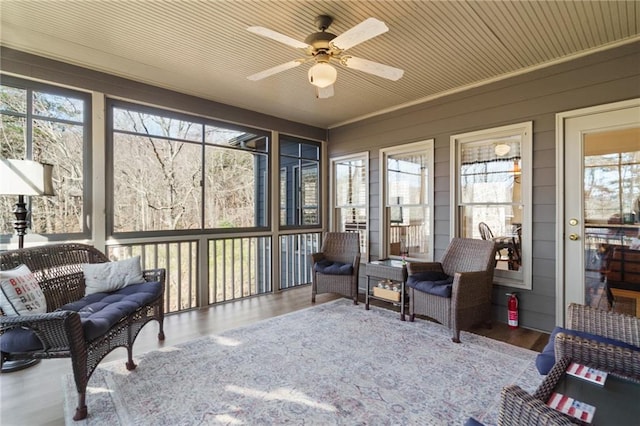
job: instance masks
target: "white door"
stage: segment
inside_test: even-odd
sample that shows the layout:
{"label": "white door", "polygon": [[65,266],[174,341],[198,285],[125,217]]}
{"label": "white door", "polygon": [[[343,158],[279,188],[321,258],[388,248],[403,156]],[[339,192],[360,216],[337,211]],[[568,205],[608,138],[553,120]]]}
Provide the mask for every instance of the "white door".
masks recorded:
{"label": "white door", "polygon": [[640,315],[640,99],[557,114],[558,139],[558,194],[558,240],[557,298],[556,315],[559,325],[563,324],[567,305],[573,302]]}

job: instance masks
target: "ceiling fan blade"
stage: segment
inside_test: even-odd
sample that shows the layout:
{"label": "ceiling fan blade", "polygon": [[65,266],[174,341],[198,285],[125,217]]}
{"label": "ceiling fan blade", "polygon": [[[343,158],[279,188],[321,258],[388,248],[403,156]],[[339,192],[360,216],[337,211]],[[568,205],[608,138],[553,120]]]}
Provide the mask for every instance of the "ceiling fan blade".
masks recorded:
{"label": "ceiling fan blade", "polygon": [[345,56],[340,59],[340,63],[344,66],[371,74],[394,81],[396,81],[402,77],[405,72],[401,69],[360,58],[349,56]]}
{"label": "ceiling fan blade", "polygon": [[369,18],[360,23],[333,39],[330,44],[341,50],[345,50],[379,35],[389,30],[385,23],[375,18]]}
{"label": "ceiling fan blade", "polygon": [[303,42],[301,42],[283,34],[277,32],[263,27],[257,26],[253,26],[246,29],[251,32],[277,41],[288,45],[292,47],[297,48],[305,49],[309,47],[309,45]]}
{"label": "ceiling fan blade", "polygon": [[333,84],[323,88],[316,87],[316,98],[321,99],[329,98],[333,96],[334,94],[334,88]]}
{"label": "ceiling fan blade", "polygon": [[294,68],[300,65],[305,61],[302,60],[296,60],[285,63],[279,65],[252,75],[248,76],[247,79],[254,81],[260,80],[275,74],[289,69]]}

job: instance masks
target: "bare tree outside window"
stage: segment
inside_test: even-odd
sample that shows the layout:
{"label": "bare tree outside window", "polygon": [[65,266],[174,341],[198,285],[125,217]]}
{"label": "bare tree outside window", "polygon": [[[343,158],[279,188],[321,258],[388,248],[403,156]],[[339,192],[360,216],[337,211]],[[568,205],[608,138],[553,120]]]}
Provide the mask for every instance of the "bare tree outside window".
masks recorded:
{"label": "bare tree outside window", "polygon": [[248,228],[266,225],[266,195],[268,138],[266,134],[259,135],[241,130],[230,129],[156,110],[152,113],[138,110],[133,106],[128,108],[113,107],[113,229],[114,233],[154,231],[235,228]]}
{"label": "bare tree outside window", "polygon": [[[86,115],[88,104],[88,95],[6,77],[0,87],[0,157],[12,159],[28,159],[53,164],[53,180],[56,197],[34,197],[30,200],[31,224],[31,232],[50,235],[55,234],[75,235],[88,232],[83,219],[88,212],[85,205],[86,191],[84,180],[86,166],[83,155],[86,143],[88,122]],[[16,197],[0,196],[0,234],[11,235],[13,232],[13,216],[11,212]]]}

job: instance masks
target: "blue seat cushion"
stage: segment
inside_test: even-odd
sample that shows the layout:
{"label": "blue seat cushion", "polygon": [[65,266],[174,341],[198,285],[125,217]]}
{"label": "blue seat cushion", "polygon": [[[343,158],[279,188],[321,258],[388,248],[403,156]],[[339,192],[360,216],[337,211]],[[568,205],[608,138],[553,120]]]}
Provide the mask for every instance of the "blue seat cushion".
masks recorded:
{"label": "blue seat cushion", "polygon": [[427,271],[413,274],[408,277],[406,285],[419,291],[443,297],[449,298],[451,297],[453,278],[442,272],[436,271]]}
{"label": "blue seat cushion", "polygon": [[44,347],[41,342],[33,331],[29,329],[16,328],[7,331],[0,336],[0,350],[7,353],[18,352],[27,352],[40,350]]}
{"label": "blue seat cushion", "polygon": [[330,275],[353,275],[353,267],[351,263],[344,263],[336,261],[325,260],[321,260],[316,262],[314,266],[314,270],[320,273]]}
{"label": "blue seat cushion", "polygon": [[587,339],[602,343],[608,344],[636,351],[640,351],[640,348],[625,342],[581,331],[567,329],[560,327],[555,327],[550,336],[549,340],[541,353],[536,356],[536,366],[540,374],[547,375],[552,368],[556,361],[554,346],[555,337],[558,333],[562,333]]}
{"label": "blue seat cushion", "polygon": [[464,426],[484,426],[483,423],[479,422],[479,421],[472,417],[469,417],[464,424]]}
{"label": "blue seat cushion", "polygon": [[[59,310],[77,311],[81,319],[85,340],[91,341],[103,335],[122,318],[134,312],[139,308],[149,303],[162,294],[162,286],[160,282],[145,282],[130,285],[113,292],[101,292],[90,294],[79,300],[62,306]],[[12,329],[0,336],[0,349],[4,352],[23,352],[41,350],[43,346],[32,330],[24,329]]]}
{"label": "blue seat cushion", "polygon": [[91,341],[105,333],[122,318],[134,312],[139,308],[149,303],[158,297],[162,291],[161,282],[145,282],[127,286],[114,292],[104,292],[92,293],[77,301],[62,306],[59,310],[68,310],[78,312],[82,322],[85,339]]}

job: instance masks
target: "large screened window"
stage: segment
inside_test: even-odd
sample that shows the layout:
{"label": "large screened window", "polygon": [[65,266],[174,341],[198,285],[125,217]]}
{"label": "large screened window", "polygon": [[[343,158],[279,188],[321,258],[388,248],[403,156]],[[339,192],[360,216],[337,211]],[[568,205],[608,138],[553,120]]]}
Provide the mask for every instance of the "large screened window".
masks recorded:
{"label": "large screened window", "polygon": [[[89,238],[89,232],[86,218],[90,213],[89,156],[90,150],[90,95],[84,93],[2,75],[0,82],[0,157],[8,159],[28,159],[53,165],[53,179],[55,196],[31,197],[29,204],[31,233],[45,234],[52,239],[65,239]],[[18,198],[11,196],[0,196],[0,230],[3,240],[8,240],[14,232],[12,209]]]}
{"label": "large screened window", "polygon": [[497,244],[495,281],[520,287],[530,288],[530,280],[524,272],[530,266],[531,252],[530,238],[531,226],[531,146],[532,122],[524,123],[451,136],[453,163],[452,176],[455,176],[455,187],[451,192],[455,198],[451,204],[456,206],[452,220],[455,236],[492,240]]}
{"label": "large screened window", "polygon": [[267,196],[269,133],[215,122],[198,117],[187,116],[163,110],[112,101],[109,105],[110,121],[112,125],[112,167],[113,203],[112,228],[114,233],[135,232],[266,227],[268,223]]}
{"label": "large screened window", "polygon": [[391,258],[396,258],[422,260],[433,260],[433,139],[425,141],[381,150],[381,169],[383,173],[382,185],[383,215],[381,235],[383,236],[386,255]]}
{"label": "large screened window", "polygon": [[321,143],[280,135],[280,227],[295,226],[317,226],[321,225],[320,206],[320,163]]}
{"label": "large screened window", "polygon": [[368,179],[368,153],[364,153],[331,159],[332,177],[331,181],[332,187],[332,230],[340,232],[358,232],[360,236],[360,249],[362,259],[368,259]]}

